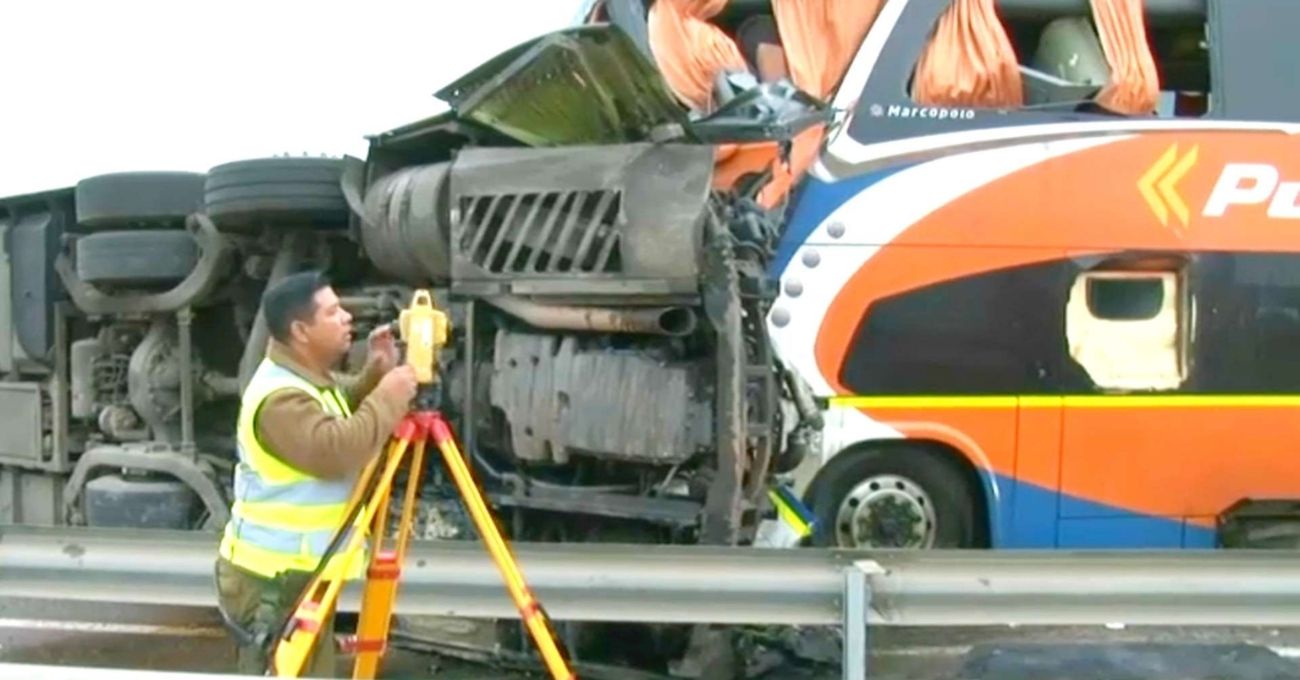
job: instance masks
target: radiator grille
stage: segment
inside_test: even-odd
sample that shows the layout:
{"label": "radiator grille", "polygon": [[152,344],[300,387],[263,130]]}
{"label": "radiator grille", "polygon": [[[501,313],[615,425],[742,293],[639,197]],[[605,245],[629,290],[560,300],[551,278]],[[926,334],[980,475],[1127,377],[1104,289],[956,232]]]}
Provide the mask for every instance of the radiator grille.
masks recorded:
{"label": "radiator grille", "polygon": [[512,194],[476,195],[461,197],[459,204],[461,218],[458,246],[463,256],[476,266],[493,274],[558,273],[621,273],[620,239],[622,224],[622,191],[599,190]]}

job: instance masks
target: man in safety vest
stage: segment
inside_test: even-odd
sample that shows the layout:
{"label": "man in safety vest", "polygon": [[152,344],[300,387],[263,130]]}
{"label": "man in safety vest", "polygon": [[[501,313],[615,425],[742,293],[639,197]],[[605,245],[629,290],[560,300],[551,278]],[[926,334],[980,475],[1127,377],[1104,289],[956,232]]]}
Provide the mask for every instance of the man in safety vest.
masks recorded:
{"label": "man in safety vest", "polygon": [[[309,580],[344,515],[345,506],[361,469],[383,448],[416,393],[417,381],[411,366],[399,366],[394,336],[387,326],[369,335],[366,365],[356,376],[338,376],[333,373],[352,345],[351,318],[324,277],[315,271],[287,276],[269,287],[262,298],[263,313],[271,336],[266,355],[243,393],[237,424],[238,461],[234,482],[234,503],[220,543],[216,572],[220,608],[236,639],[240,673],[261,674],[266,670],[265,639],[284,618]],[[335,676],[333,622],[330,618],[306,671],[309,676]],[[345,578],[358,578],[366,566],[363,559],[355,559]],[[340,570],[340,560],[332,560],[325,570]]]}

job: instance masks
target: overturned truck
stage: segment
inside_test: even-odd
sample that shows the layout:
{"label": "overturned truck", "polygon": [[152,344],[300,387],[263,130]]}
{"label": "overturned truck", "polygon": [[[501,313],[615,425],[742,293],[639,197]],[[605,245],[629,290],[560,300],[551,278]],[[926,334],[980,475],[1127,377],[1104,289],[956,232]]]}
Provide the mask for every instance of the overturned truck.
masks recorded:
{"label": "overturned truck", "polygon": [[[790,87],[763,87],[707,120],[691,121],[624,30],[603,22],[558,32],[512,49],[441,91],[449,112],[372,137],[367,158],[273,157],[230,161],[203,173],[131,172],[87,177],[72,187],[0,199],[8,271],[0,272],[0,371],[0,522],[219,531],[230,516],[239,396],[265,351],[269,335],[258,305],[268,284],[308,267],[325,271],[354,320],[355,369],[371,327],[394,320],[416,288],[429,288],[454,325],[444,353],[442,403],[491,502],[514,540],[740,544],[753,542],[775,472],[797,465],[818,417],[810,399],[791,400],[798,383],[774,359],[764,327],[775,285],[766,276],[782,221],[743,192],[718,191],[713,183],[715,143],[759,139],[781,140],[822,119],[824,107]],[[473,540],[473,528],[440,465],[427,474],[416,536]]]}
{"label": "overturned truck", "polygon": [[[85,178],[74,187],[0,200],[8,255],[0,353],[4,522],[219,530],[228,516],[238,396],[266,346],[267,330],[258,312],[261,290],[282,276],[310,267],[327,271],[363,339],[370,326],[392,320],[416,287],[430,288],[454,321],[454,336],[446,350],[444,403],[490,495],[518,540],[741,543],[751,541],[773,472],[798,461],[785,442],[802,422],[789,397],[792,382],[772,356],[763,325],[774,290],[766,275],[780,220],[741,194],[713,189],[714,142],[786,135],[817,120],[822,107],[790,90],[765,89],[707,121],[691,122],[666,91],[644,96],[656,81],[633,42],[615,26],[593,25],[555,33],[506,53],[442,91],[451,112],[376,136],[366,159],[290,157],[232,161],[200,173],[122,173]],[[470,529],[451,491],[434,472],[419,531],[427,537],[463,537]]]}

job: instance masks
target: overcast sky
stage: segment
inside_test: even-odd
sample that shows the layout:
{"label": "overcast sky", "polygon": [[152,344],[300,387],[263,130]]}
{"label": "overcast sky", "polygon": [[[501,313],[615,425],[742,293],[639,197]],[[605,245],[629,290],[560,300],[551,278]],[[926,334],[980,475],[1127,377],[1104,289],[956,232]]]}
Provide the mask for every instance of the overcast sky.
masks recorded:
{"label": "overcast sky", "polygon": [[446,110],[434,91],[507,47],[570,23],[584,3],[577,0],[233,0],[0,0],[0,183],[0,197],[74,184],[79,178],[106,172],[142,170],[204,170],[223,161],[288,153],[365,156],[366,136]]}

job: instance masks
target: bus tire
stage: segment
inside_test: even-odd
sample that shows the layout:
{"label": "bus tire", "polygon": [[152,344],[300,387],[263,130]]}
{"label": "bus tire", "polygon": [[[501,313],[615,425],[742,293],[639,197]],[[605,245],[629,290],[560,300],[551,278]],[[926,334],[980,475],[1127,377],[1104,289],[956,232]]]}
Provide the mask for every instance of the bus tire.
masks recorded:
{"label": "bus tire", "polygon": [[977,545],[977,492],[955,457],[925,446],[890,444],[846,451],[829,462],[810,489],[807,501],[816,517],[812,543],[818,547],[866,548],[968,548]]}

